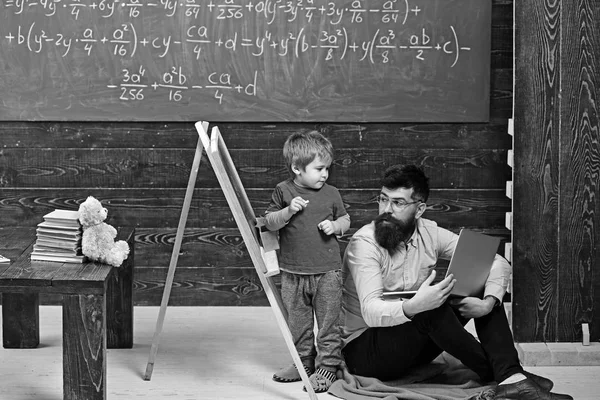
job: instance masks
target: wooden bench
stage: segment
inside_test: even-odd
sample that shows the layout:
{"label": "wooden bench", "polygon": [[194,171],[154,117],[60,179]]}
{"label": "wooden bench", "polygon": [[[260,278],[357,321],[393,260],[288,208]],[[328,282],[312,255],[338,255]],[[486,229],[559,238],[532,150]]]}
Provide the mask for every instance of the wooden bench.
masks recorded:
{"label": "wooden bench", "polygon": [[3,344],[4,348],[35,348],[40,344],[39,309],[39,294],[62,294],[63,334],[63,391],[65,400],[106,400],[106,348],[131,348],[133,344],[133,299],[134,229],[120,229],[118,239],[126,240],[130,247],[130,254],[121,267],[115,268],[105,264],[93,262],[78,264],[51,262],[30,261],[30,255],[35,237],[35,231],[2,230],[0,253],[12,259],[11,263],[0,267],[0,292],[2,292]]}

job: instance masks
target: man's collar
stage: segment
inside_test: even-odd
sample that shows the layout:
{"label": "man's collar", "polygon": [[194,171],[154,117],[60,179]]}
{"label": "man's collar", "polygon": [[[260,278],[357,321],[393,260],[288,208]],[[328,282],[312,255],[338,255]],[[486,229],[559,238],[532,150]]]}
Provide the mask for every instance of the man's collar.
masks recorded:
{"label": "man's collar", "polygon": [[410,244],[415,248],[417,247],[415,243],[416,241],[417,236],[420,234],[419,229],[419,228],[421,224],[421,218],[418,218],[415,224],[415,228],[410,238],[406,243],[406,245]]}

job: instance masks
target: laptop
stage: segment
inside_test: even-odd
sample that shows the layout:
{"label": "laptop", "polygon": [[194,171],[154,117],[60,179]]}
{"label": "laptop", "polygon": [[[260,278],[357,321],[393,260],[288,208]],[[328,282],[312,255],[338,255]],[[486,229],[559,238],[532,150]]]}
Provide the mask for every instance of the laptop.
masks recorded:
{"label": "laptop", "polygon": [[[446,276],[452,273],[456,282],[449,297],[457,298],[473,296],[477,297],[481,296],[500,242],[500,238],[486,235],[463,228],[460,232],[456,247],[452,257],[450,261]],[[382,298],[387,299],[411,298],[416,293],[416,289],[411,291],[387,292],[382,293]]]}

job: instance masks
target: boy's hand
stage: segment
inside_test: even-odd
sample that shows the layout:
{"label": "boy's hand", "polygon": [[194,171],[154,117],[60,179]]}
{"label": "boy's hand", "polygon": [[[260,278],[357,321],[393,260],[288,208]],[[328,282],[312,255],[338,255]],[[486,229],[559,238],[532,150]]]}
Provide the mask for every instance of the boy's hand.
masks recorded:
{"label": "boy's hand", "polygon": [[326,234],[328,235],[332,235],[335,233],[335,229],[332,221],[328,220],[324,220],[318,224],[318,228]]}
{"label": "boy's hand", "polygon": [[308,203],[308,201],[303,199],[302,197],[298,196],[298,197],[293,198],[288,207],[291,214],[293,215],[307,207]]}

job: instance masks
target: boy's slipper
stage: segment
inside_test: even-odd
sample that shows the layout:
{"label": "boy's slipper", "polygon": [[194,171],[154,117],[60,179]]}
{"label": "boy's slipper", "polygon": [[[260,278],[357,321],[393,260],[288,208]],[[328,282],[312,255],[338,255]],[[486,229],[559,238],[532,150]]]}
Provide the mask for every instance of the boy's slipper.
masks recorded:
{"label": "boy's slipper", "polygon": [[[315,393],[320,393],[327,392],[334,381],[337,380],[336,373],[320,368],[319,368],[309,377],[309,381],[311,384]],[[303,389],[306,391],[306,388]]]}
{"label": "boy's slipper", "polygon": [[[301,377],[294,363],[290,366],[283,368],[277,372],[273,376],[273,381],[280,382],[284,383],[301,381]],[[313,374],[315,368],[311,368],[303,364],[304,369],[309,377]]]}

